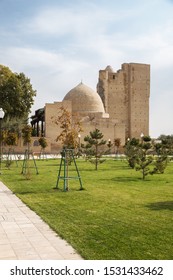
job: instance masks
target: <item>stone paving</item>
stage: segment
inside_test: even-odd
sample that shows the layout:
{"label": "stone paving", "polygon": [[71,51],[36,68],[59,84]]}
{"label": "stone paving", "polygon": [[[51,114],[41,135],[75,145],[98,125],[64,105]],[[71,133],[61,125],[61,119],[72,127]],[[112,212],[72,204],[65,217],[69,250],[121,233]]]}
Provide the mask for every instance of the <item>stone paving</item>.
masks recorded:
{"label": "stone paving", "polygon": [[59,237],[36,213],[31,210],[18,198],[0,181],[0,260],[9,260],[7,259],[16,260],[82,260],[81,256],[77,254],[73,248],[64,240]]}

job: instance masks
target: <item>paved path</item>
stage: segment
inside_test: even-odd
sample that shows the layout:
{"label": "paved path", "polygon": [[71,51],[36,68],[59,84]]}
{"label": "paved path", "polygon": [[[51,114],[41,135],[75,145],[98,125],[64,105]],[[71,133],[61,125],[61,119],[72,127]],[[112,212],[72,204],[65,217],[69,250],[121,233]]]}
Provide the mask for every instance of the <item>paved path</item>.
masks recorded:
{"label": "paved path", "polygon": [[0,181],[0,260],[14,259],[19,260],[39,260],[37,259],[46,260],[78,260],[82,259],[67,242],[63,240],[52,230],[50,228],[36,213],[31,210],[18,198]]}

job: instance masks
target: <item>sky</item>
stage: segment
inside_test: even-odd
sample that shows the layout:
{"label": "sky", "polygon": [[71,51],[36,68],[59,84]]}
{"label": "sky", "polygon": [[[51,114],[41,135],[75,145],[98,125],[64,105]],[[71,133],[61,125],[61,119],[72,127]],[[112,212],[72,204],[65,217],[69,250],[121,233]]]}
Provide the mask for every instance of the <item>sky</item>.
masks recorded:
{"label": "sky", "polygon": [[14,72],[23,72],[30,80],[37,93],[31,115],[38,109],[44,107],[45,103],[51,103],[55,101],[61,101],[66,94],[70,90],[81,82],[96,90],[99,70],[104,69],[110,64],[116,72],[123,63],[142,63],[151,65],[150,112],[150,137],[157,137],[162,134],[173,135],[173,18],[173,0],[94,0],[0,0],[0,64],[8,67]]}

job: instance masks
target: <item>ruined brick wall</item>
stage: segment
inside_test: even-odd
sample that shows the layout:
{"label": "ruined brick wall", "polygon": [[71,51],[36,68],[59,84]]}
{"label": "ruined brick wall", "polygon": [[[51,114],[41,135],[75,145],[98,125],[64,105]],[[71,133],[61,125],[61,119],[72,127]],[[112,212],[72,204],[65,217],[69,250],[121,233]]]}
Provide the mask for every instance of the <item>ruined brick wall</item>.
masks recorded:
{"label": "ruined brick wall", "polygon": [[106,112],[109,113],[110,119],[117,119],[119,124],[125,124],[125,132],[126,138],[130,137],[134,137],[139,138],[142,131],[145,135],[149,135],[149,107],[150,85],[150,66],[146,64],[130,63],[124,63],[121,69],[116,72],[113,71],[112,68],[108,67],[104,70],[99,70],[99,79],[97,87],[98,94],[99,94],[103,102]]}

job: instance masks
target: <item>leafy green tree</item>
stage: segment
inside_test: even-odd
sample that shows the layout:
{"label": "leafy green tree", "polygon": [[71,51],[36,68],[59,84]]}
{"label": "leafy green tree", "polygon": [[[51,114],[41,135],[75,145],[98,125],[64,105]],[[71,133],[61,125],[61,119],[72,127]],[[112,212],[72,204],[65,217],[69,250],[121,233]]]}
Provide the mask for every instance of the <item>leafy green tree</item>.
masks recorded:
{"label": "leafy green tree", "polygon": [[103,135],[100,131],[100,130],[96,128],[94,131],[90,132],[90,135],[88,135],[85,137],[84,138],[85,143],[86,141],[86,145],[83,144],[82,147],[84,148],[86,155],[90,162],[94,164],[95,166],[95,170],[99,169],[98,168],[98,165],[104,162],[106,160],[100,158],[104,155],[103,154],[107,153],[104,148],[106,144],[107,141],[102,138],[104,137]]}
{"label": "leafy green tree", "polygon": [[23,73],[17,74],[19,73],[13,73],[9,68],[2,65],[0,65],[0,107],[4,109],[5,115],[5,119],[18,118],[27,118],[27,117],[34,102],[34,97],[36,96],[36,92],[37,91],[33,90],[29,77],[28,79]]}

